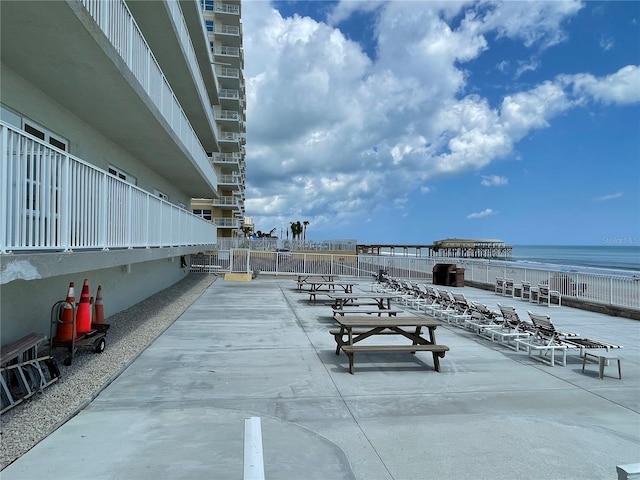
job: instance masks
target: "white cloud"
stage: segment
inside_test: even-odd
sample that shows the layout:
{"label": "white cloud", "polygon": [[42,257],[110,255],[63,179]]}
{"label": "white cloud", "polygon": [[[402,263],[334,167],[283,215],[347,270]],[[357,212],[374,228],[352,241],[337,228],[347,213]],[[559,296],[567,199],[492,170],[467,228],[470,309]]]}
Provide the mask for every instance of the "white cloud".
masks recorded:
{"label": "white cloud", "polygon": [[500,186],[508,184],[508,180],[506,177],[494,175],[486,176],[482,175],[481,185],[486,186]]}
{"label": "white cloud", "polygon": [[[597,78],[587,74],[557,77],[512,93],[497,101],[467,92],[470,73],[463,66],[489,50],[489,33],[543,49],[564,40],[562,23],[582,9],[580,2],[504,2],[500,3],[434,2],[339,2],[328,14],[328,24],[297,16],[285,19],[265,1],[243,2],[247,112],[247,212],[263,230],[285,217],[285,221],[305,217],[320,230],[323,223],[339,224],[353,217],[367,218],[379,209],[405,208],[407,196],[414,190],[426,193],[434,178],[474,172],[512,154],[515,144],[534,130],[548,127],[554,117],[588,100],[620,103],[638,100],[637,67],[629,67],[607,77]],[[351,41],[336,28],[355,11],[372,12],[375,18],[376,59],[371,60],[357,43]],[[508,66],[506,59],[498,65]]]}
{"label": "white cloud", "polygon": [[509,1],[498,3],[489,3],[485,4],[489,11],[482,19],[482,31],[496,31],[499,35],[512,39],[522,40],[525,46],[540,45],[543,49],[564,41],[566,33],[561,29],[562,23],[568,18],[578,13],[583,7],[582,2],[578,0],[566,1]]}
{"label": "white cloud", "polygon": [[535,71],[539,68],[540,64],[539,60],[533,59],[529,59],[531,60],[519,62],[519,65],[515,73],[515,78],[517,79],[525,73],[531,71]]}
{"label": "white cloud", "polygon": [[599,44],[600,48],[604,51],[608,51],[612,49],[615,44],[614,38],[606,36],[603,35],[600,40]]}
{"label": "white cloud", "polygon": [[583,74],[567,75],[560,76],[559,80],[568,86],[573,88],[573,92],[577,97],[585,99],[592,99],[607,104],[611,104],[628,105],[640,102],[640,67],[636,65],[629,65],[620,69],[616,72],[607,76],[598,78],[593,75],[584,73]]}
{"label": "white cloud", "polygon": [[509,137],[516,141],[525,136],[529,131],[550,126],[548,120],[575,105],[567,97],[561,85],[548,81],[530,90],[507,96],[503,100],[501,108],[501,117],[502,123]]}
{"label": "white cloud", "polygon": [[471,219],[478,218],[482,218],[488,216],[494,215],[498,212],[494,212],[492,209],[488,208],[480,212],[468,214],[467,218]]}
{"label": "white cloud", "polygon": [[611,200],[619,198],[623,196],[623,192],[616,192],[618,193],[610,194],[598,197],[595,198],[595,201],[599,202]]}

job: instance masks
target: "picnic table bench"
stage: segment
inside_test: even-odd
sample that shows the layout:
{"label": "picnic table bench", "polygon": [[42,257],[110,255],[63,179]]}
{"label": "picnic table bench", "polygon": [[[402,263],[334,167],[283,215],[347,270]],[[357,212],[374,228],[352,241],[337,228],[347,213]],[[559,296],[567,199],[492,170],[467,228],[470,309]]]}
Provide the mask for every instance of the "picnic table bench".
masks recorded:
{"label": "picnic table bench", "polygon": [[385,314],[389,316],[394,316],[401,312],[402,314],[405,310],[395,309],[386,309],[362,307],[355,307],[351,308],[338,308],[340,309],[332,308],[334,317],[340,316],[356,314],[365,315],[371,315],[378,314],[378,316]]}
{"label": "picnic table bench", "polygon": [[346,306],[373,305],[377,306],[380,309],[391,309],[391,300],[397,297],[396,295],[382,292],[357,292],[355,293],[352,292],[348,293],[330,293],[328,296],[334,300],[334,309],[340,309]]}
{"label": "picnic table bench", "polygon": [[[354,357],[356,352],[404,352],[415,353],[419,351],[428,351],[432,353],[435,371],[440,371],[439,359],[444,357],[449,348],[449,346],[436,344],[435,332],[436,328],[443,324],[434,318],[414,316],[402,317],[350,317],[342,316],[336,318],[341,328],[329,330],[336,342],[336,352],[338,356],[341,349],[347,356],[349,361],[349,372],[354,375]],[[355,345],[368,338],[379,335],[394,335],[411,340],[411,344],[373,344]],[[429,338],[423,338],[422,333],[423,326],[429,330]]]}

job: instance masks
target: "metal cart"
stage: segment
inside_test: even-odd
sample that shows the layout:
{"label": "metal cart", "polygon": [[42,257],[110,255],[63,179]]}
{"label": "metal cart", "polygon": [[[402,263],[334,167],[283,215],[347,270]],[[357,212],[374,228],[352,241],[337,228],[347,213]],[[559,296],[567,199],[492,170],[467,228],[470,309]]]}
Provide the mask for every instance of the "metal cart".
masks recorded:
{"label": "metal cart", "polygon": [[75,354],[79,347],[88,347],[93,348],[96,353],[102,353],[106,347],[106,335],[110,325],[105,323],[91,323],[91,331],[82,334],[72,335],[72,340],[62,340],[54,338],[59,324],[65,323],[62,319],[62,311],[68,304],[73,310],[73,327],[72,332],[76,332],[76,306],[65,300],[55,302],[51,310],[50,350],[53,351],[54,348],[63,348],[68,350],[69,356],[62,362],[67,366],[71,365]]}

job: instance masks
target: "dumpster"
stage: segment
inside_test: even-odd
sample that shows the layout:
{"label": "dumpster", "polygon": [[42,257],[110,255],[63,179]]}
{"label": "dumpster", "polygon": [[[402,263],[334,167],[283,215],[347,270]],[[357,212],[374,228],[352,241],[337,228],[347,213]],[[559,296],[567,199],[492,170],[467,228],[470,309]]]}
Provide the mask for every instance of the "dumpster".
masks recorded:
{"label": "dumpster", "polygon": [[464,268],[457,268],[456,264],[436,264],[433,268],[433,284],[445,286],[460,287],[464,287]]}

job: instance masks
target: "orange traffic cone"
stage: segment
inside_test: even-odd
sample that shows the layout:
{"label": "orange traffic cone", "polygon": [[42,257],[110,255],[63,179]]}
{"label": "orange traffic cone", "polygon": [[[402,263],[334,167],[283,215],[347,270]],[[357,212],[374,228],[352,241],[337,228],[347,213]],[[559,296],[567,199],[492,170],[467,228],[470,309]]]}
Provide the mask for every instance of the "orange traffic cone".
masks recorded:
{"label": "orange traffic cone", "polygon": [[93,323],[98,324],[104,324],[104,310],[102,294],[102,288],[99,284],[97,291],[94,306],[95,310],[94,321]]}
{"label": "orange traffic cone", "polygon": [[65,303],[60,316],[60,321],[57,326],[57,330],[55,339],[59,341],[72,341],[75,335],[74,326],[74,314],[75,296],[74,283],[70,282],[68,292]]}
{"label": "orange traffic cone", "polygon": [[88,279],[85,279],[84,281],[80,299],[77,310],[76,319],[76,325],[77,333],[80,334],[88,333],[91,329],[91,307],[89,293],[89,286]]}

